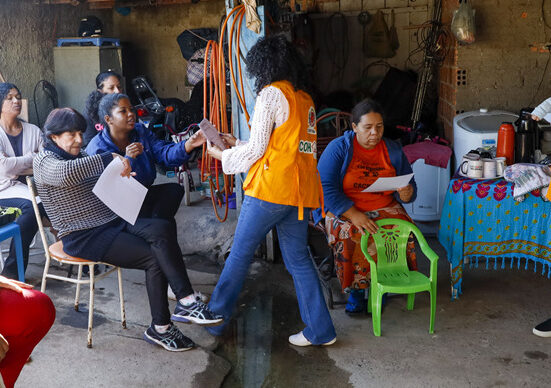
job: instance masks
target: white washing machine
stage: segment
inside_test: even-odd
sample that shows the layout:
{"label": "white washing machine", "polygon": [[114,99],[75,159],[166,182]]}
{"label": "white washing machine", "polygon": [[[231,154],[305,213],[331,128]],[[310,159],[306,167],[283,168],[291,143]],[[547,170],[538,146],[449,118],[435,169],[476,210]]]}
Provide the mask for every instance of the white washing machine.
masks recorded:
{"label": "white washing machine", "polygon": [[518,115],[514,113],[500,110],[489,111],[485,108],[478,111],[471,111],[456,115],[453,121],[454,138],[453,143],[453,147],[455,158],[455,162],[454,171],[459,165],[463,156],[471,150],[483,147],[488,147],[497,146],[497,138],[500,125],[504,122],[513,122],[517,120]]}
{"label": "white washing machine", "polygon": [[440,219],[441,211],[450,179],[450,169],[451,159],[448,163],[447,168],[443,168],[425,164],[425,159],[418,159],[412,165],[415,179],[417,186],[417,198],[411,203],[407,203],[403,204],[404,209],[413,220],[420,221],[435,221]]}

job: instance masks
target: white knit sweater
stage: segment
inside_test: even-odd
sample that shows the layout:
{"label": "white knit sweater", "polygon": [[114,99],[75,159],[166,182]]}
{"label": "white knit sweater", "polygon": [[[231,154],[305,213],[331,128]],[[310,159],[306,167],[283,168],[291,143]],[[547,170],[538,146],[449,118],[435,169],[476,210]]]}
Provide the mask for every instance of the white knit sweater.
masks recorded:
{"label": "white knit sweater", "polygon": [[289,114],[289,103],[279,88],[268,86],[261,91],[256,100],[251,126],[250,138],[248,142],[243,142],[239,141],[237,145],[228,150],[224,150],[222,154],[222,166],[225,174],[233,174],[245,172],[259,159],[264,155],[270,139],[272,131],[287,121]]}

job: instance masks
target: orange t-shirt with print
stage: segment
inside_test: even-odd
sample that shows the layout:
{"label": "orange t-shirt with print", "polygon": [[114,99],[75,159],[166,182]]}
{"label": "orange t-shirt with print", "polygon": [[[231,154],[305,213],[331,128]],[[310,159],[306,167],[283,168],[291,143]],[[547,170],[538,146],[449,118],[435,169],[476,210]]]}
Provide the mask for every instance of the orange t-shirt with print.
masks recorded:
{"label": "orange t-shirt with print", "polygon": [[380,177],[392,177],[396,176],[396,172],[390,160],[385,142],[382,139],[373,149],[368,150],[361,146],[354,136],[353,147],[353,156],[343,180],[343,188],[344,194],[354,202],[355,207],[364,212],[371,211],[389,206],[395,201],[392,191],[369,193],[361,192],[375,182]]}

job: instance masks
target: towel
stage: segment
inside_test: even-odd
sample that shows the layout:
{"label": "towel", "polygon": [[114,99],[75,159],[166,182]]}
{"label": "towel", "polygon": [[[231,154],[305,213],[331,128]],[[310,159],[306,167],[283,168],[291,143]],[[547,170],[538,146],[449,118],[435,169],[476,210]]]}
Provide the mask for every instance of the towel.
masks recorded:
{"label": "towel", "polygon": [[513,196],[517,202],[521,202],[525,199],[524,195],[538,189],[541,189],[543,201],[548,201],[545,196],[546,190],[542,190],[550,185],[551,177],[551,171],[548,166],[535,164],[518,163],[507,167],[504,172],[504,179],[514,183]]}

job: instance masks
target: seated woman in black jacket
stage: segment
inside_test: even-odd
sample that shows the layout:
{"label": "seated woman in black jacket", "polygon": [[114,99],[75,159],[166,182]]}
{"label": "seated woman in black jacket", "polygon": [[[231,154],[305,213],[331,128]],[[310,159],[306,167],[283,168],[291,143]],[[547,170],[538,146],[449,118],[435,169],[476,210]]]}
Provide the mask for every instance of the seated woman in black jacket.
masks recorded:
{"label": "seated woman in black jacket", "polygon": [[[88,156],[82,151],[82,133],[86,126],[84,116],[70,108],[54,109],[48,117],[44,126],[45,148],[34,159],[34,175],[39,195],[67,254],[89,260],[104,262],[125,268],[144,269],[146,274],[146,285],[153,322],[143,335],[147,342],[159,345],[170,351],[181,351],[190,349],[195,345],[171,323],[171,319],[182,322],[213,325],[221,323],[223,318],[215,314],[195,295],[189,280],[175,232],[168,220],[139,218],[133,226],[121,219],[92,193],[93,188],[106,166],[115,158],[120,158],[124,165],[123,176],[131,176],[130,161],[117,154],[109,152]],[[172,318],[168,310],[167,289],[169,283],[178,300]]]}

